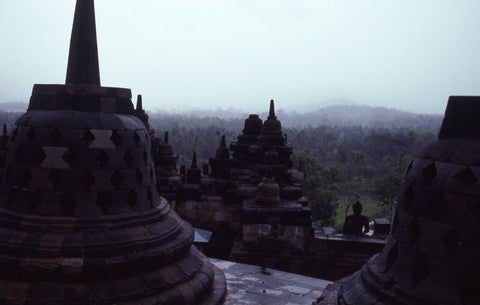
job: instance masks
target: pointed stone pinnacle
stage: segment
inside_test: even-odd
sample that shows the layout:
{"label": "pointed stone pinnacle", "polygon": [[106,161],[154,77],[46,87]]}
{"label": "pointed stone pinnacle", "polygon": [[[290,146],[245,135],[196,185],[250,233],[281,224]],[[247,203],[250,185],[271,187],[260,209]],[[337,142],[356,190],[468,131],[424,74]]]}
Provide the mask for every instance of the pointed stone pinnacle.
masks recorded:
{"label": "pointed stone pinnacle", "polygon": [[137,98],[136,111],[142,111],[143,109],[142,95],[138,94],[140,95],[137,95]]}
{"label": "pointed stone pinnacle", "polygon": [[70,47],[66,79],[66,84],[87,84],[100,86],[100,79],[97,44],[94,5],[94,0],[77,0],[74,19],[71,36]]}
{"label": "pointed stone pinnacle", "polygon": [[164,143],[167,143],[168,144],[169,139],[169,135],[168,131],[166,131],[164,137]]}
{"label": "pointed stone pinnacle", "polygon": [[272,98],[270,101],[270,106],[268,119],[275,119],[277,118],[275,114],[274,100]]}
{"label": "pointed stone pinnacle", "polygon": [[226,147],[225,140],[225,135],[222,135],[221,143],[220,146],[222,147]]}
{"label": "pointed stone pinnacle", "polygon": [[197,163],[197,157],[196,152],[194,152],[192,160],[192,163],[191,168],[195,169],[198,168]]}
{"label": "pointed stone pinnacle", "polygon": [[7,135],[7,125],[5,124],[3,124],[3,135]]}

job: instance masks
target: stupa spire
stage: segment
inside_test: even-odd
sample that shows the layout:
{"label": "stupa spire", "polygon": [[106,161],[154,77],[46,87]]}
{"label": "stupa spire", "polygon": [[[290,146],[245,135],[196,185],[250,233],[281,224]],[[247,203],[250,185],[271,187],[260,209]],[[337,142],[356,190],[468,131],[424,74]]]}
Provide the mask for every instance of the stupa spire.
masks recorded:
{"label": "stupa spire", "polygon": [[137,95],[136,111],[142,111],[143,109],[142,95],[138,94],[140,95]]}
{"label": "stupa spire", "polygon": [[195,169],[198,168],[197,163],[197,156],[196,152],[194,152],[192,160],[191,168]]}
{"label": "stupa spire", "polygon": [[277,119],[276,115],[275,114],[274,100],[272,98],[270,101],[270,106],[268,119]]}
{"label": "stupa spire", "polygon": [[164,137],[164,143],[168,143],[169,141],[169,135],[168,131],[166,131]]}
{"label": "stupa spire", "polygon": [[222,147],[226,147],[225,136],[226,135],[222,135],[221,142],[220,146]]}
{"label": "stupa spire", "polygon": [[77,0],[74,19],[71,36],[70,47],[66,79],[66,84],[83,84],[96,85],[100,86],[100,79],[98,55],[95,19],[94,0]]}

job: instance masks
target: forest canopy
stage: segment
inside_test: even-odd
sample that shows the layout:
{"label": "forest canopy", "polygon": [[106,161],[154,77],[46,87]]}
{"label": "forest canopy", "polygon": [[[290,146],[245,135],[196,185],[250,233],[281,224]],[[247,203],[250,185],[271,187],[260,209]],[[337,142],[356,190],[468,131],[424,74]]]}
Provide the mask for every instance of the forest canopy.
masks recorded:
{"label": "forest canopy", "polygon": [[[320,225],[341,227],[350,206],[356,201],[361,201],[364,205],[364,212],[369,218],[389,216],[396,202],[402,175],[414,151],[435,140],[443,117],[439,115],[419,115],[379,107],[353,106],[334,106],[306,114],[289,113],[279,110],[276,115],[282,123],[283,131],[294,150],[293,156],[294,166],[298,166],[299,160],[304,160],[306,165],[306,175],[304,190],[309,199],[313,220]],[[157,112],[149,114],[151,128],[155,129],[157,136],[162,137],[165,131],[169,131],[169,140],[178,158],[178,166],[182,165],[189,166],[195,151],[200,165],[208,162],[208,158],[214,154],[222,135],[226,136],[227,147],[242,132],[245,116],[227,115],[223,111],[219,113],[213,112],[205,112],[174,114]],[[0,111],[0,122],[12,130],[15,121],[22,113]],[[261,113],[260,118],[265,119],[267,115]]]}

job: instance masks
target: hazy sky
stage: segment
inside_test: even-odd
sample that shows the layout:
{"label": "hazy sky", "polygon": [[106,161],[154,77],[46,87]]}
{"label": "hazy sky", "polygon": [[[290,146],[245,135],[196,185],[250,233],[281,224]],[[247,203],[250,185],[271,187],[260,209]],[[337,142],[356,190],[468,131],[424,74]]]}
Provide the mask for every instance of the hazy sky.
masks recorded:
{"label": "hazy sky", "polygon": [[[350,103],[389,107],[421,113],[443,113],[449,95],[480,95],[480,0],[470,0],[248,0],[95,0],[100,67],[102,85],[131,88],[134,95],[142,93],[145,109],[235,108],[251,112],[266,111],[269,98],[275,98],[277,107],[302,112],[327,105]],[[0,102],[29,100],[33,83],[64,83],[75,0],[0,0]]]}

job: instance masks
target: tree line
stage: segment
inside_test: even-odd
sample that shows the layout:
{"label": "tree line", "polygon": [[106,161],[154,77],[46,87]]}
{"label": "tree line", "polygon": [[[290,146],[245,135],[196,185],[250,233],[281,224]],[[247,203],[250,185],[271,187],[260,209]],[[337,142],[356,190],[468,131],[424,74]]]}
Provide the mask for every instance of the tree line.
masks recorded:
{"label": "tree line", "polygon": [[[436,140],[441,121],[441,116],[412,115],[403,121],[397,118],[394,123],[390,125],[383,122],[381,126],[374,124],[353,125],[354,119],[350,124],[336,125],[328,121],[319,121],[316,126],[284,125],[283,130],[294,149],[293,160],[296,167],[301,159],[306,163],[306,177],[304,189],[312,209],[313,220],[320,225],[341,227],[351,205],[356,201],[361,201],[364,206],[364,212],[369,218],[389,216],[396,203],[403,173],[414,151]],[[158,133],[168,129],[170,135],[169,139],[178,156],[180,164],[188,167],[192,154],[196,152],[200,164],[207,163],[208,158],[214,154],[223,133],[226,137],[227,144],[235,140],[243,128],[244,118],[220,118],[212,116],[177,115],[156,113],[150,116],[150,122]],[[283,122],[281,115],[277,113],[278,118]]]}
{"label": "tree line", "polygon": [[[357,200],[364,204],[364,213],[371,218],[388,216],[396,202],[402,175],[414,151],[436,139],[441,121],[441,116],[430,116],[427,121],[423,116],[413,115],[403,122],[398,120],[393,124],[373,124],[354,125],[355,120],[350,120],[351,124],[336,125],[327,120],[319,120],[316,126],[296,124],[284,124],[283,130],[294,149],[293,160],[296,167],[301,159],[306,163],[306,177],[304,189],[312,209],[313,220],[320,225],[341,227],[350,206]],[[207,163],[209,157],[213,155],[220,142],[221,136],[225,134],[227,144],[235,140],[242,131],[245,118],[232,117],[228,118],[221,118],[213,116],[196,116],[192,114],[170,114],[158,113],[150,113],[150,125],[156,132],[157,136],[162,137],[165,131],[169,131],[169,141],[178,157],[178,165],[189,167],[194,152],[196,152],[199,164]],[[20,113],[4,112],[0,110],[0,122],[8,125],[10,132]],[[278,118],[283,122],[281,115],[277,113]]]}

